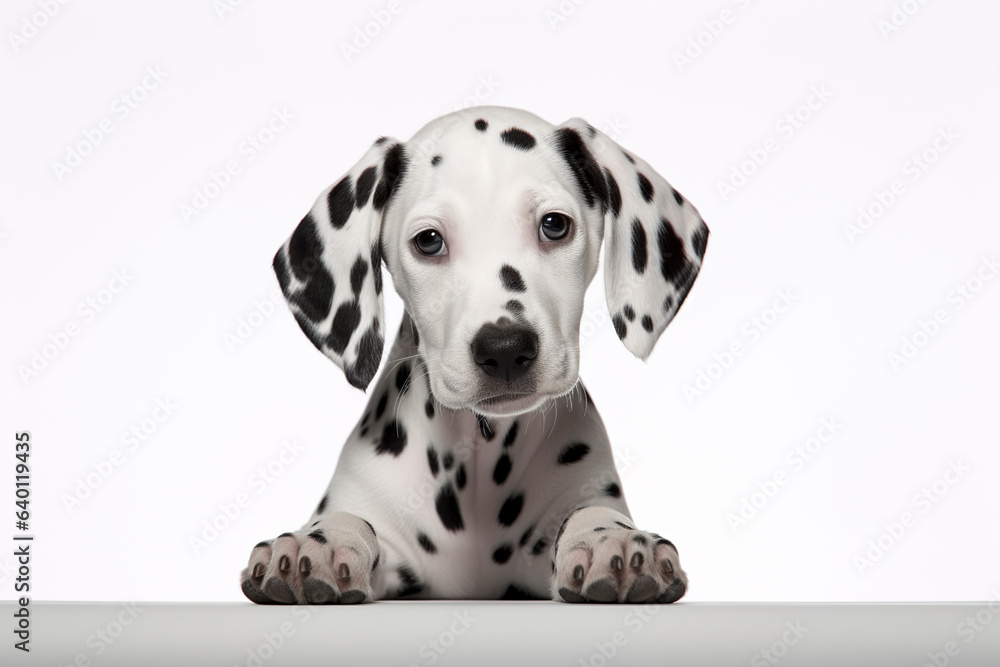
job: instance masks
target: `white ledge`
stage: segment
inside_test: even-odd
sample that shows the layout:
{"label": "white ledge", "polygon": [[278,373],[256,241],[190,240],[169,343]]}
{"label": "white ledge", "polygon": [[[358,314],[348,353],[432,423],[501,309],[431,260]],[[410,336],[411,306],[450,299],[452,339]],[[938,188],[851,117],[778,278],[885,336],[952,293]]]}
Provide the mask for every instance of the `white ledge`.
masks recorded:
{"label": "white ledge", "polygon": [[321,665],[438,665],[485,666],[556,665],[614,667],[633,665],[725,666],[736,665],[919,667],[926,665],[972,667],[1000,666],[1000,617],[1000,605],[984,603],[919,604],[685,603],[664,606],[555,604],[550,602],[400,601],[351,606],[295,607],[226,603],[101,603],[33,602],[30,606],[30,654],[14,649],[15,604],[2,602],[2,665],[32,666],[97,665],[104,667],[153,667]]}

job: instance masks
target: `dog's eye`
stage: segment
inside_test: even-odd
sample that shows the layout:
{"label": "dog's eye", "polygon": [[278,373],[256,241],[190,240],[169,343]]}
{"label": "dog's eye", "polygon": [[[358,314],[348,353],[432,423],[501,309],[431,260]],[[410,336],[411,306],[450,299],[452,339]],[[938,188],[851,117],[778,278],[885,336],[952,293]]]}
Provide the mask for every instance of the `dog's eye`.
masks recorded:
{"label": "dog's eye", "polygon": [[542,217],[540,225],[540,233],[542,240],[556,241],[565,238],[569,232],[571,227],[571,221],[565,214],[552,212],[554,213],[548,213]]}
{"label": "dog's eye", "polygon": [[419,233],[414,239],[414,244],[417,250],[422,254],[428,256],[438,256],[444,254],[446,246],[443,238],[439,232],[433,229],[428,229]]}

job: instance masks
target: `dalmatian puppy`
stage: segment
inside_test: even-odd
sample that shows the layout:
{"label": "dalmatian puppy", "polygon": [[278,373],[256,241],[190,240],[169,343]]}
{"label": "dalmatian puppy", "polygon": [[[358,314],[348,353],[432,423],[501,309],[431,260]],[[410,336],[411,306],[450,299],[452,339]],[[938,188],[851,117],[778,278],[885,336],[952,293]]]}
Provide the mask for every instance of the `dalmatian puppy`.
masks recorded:
{"label": "dalmatian puppy", "polygon": [[382,266],[384,262],[407,312],[366,408],[344,446],[331,483],[306,525],[255,545],[240,579],[245,596],[255,603],[354,603],[395,598],[547,598],[567,602],[673,602],[684,596],[688,581],[672,542],[639,527],[631,519],[602,419],[579,379],[579,334],[585,291],[597,270],[603,240],[607,300],[617,334],[631,353],[645,360],[691,289],[706,249],[708,230],[695,208],[650,166],[580,118],[555,126],[523,110],[480,106],[444,116],[426,125],[408,143],[380,137],[346,175],[322,193],[274,257],[273,267],[296,320],[312,344],[342,368],[350,384],[365,390],[379,371],[385,335]]}

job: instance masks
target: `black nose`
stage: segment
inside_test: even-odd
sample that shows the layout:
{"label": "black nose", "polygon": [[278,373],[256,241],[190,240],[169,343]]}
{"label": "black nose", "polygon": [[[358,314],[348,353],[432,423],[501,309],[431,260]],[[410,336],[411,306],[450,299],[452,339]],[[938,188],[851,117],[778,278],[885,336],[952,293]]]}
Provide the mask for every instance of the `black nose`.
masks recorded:
{"label": "black nose", "polygon": [[537,355],[538,337],[532,330],[521,326],[501,326],[488,322],[477,332],[472,342],[472,355],[475,362],[487,375],[508,381],[512,381],[524,374],[529,368]]}

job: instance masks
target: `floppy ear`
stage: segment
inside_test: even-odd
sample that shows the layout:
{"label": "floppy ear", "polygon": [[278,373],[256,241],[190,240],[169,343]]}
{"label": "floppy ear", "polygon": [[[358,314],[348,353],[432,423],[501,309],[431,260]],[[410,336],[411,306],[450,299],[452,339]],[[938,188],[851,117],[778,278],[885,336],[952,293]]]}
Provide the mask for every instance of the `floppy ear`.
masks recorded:
{"label": "floppy ear", "polygon": [[352,385],[364,390],[375,376],[381,360],[385,334],[379,237],[384,212],[405,171],[406,157],[403,144],[382,137],[344,177],[321,193],[312,207],[274,257],[273,266],[282,290],[300,327],[312,343],[341,368]]}
{"label": "floppy ear", "polygon": [[627,348],[639,358],[646,359],[660,335],[675,315],[689,292],[700,269],[710,232],[695,208],[646,162],[627,152],[607,136],[580,119],[573,118],[556,129],[556,147],[568,163],[588,207],[602,206],[604,211],[605,275],[606,298],[616,332]]}

